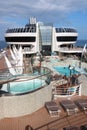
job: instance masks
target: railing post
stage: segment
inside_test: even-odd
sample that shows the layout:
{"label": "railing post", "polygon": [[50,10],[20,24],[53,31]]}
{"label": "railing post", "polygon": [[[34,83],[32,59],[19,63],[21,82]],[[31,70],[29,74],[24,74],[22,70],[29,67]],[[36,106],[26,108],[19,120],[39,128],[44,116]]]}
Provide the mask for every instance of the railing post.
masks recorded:
{"label": "railing post", "polygon": [[82,86],[80,83],[79,88],[79,96],[81,96],[81,92]]}
{"label": "railing post", "polygon": [[25,130],[35,130],[29,125],[28,124],[25,128]]}

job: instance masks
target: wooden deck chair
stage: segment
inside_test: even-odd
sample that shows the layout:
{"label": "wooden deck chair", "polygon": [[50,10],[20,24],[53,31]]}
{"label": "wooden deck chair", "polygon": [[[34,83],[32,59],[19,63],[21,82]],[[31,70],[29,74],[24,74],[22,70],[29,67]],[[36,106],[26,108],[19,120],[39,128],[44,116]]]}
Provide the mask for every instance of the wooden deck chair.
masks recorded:
{"label": "wooden deck chair", "polygon": [[63,128],[63,130],[80,130],[80,128],[76,126],[71,126]]}
{"label": "wooden deck chair", "polygon": [[80,128],[82,130],[87,130],[87,124],[83,124],[85,125],[81,125]]}
{"label": "wooden deck chair", "polygon": [[57,102],[51,101],[47,102],[45,102],[45,106],[51,117],[59,117],[60,115],[61,110],[60,109],[58,105],[55,103]]}
{"label": "wooden deck chair", "polygon": [[87,99],[77,99],[75,102],[77,106],[78,104],[78,106],[81,110],[85,112],[86,115],[87,113]]}
{"label": "wooden deck chair", "polygon": [[76,114],[78,112],[78,108],[76,104],[71,100],[65,99],[67,100],[64,100],[60,101],[61,106],[62,106],[67,113],[69,115]]}

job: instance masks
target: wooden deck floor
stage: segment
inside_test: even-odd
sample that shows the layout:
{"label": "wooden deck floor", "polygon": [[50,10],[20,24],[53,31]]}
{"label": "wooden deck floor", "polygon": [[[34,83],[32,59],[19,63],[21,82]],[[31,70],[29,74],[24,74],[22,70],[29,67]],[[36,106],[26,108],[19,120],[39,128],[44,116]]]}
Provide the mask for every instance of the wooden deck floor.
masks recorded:
{"label": "wooden deck floor", "polygon": [[[29,127],[28,126],[28,125],[32,127],[35,130],[46,130],[50,129],[52,130],[56,129],[59,130],[63,130],[64,127],[76,125],[74,126],[80,126],[86,124],[87,124],[87,115],[83,112],[79,110],[79,112],[75,115],[67,116],[67,114],[62,108],[61,106],[61,112],[62,110],[60,117],[61,118],[55,117],[50,117],[50,116],[45,107],[44,107],[42,108],[30,115],[26,115],[22,117],[7,118],[3,119],[0,120],[0,130],[28,130],[31,128]],[[70,100],[75,100],[77,98],[81,98],[77,96],[73,98]],[[59,100],[58,98],[57,103],[62,100],[60,98]],[[83,97],[85,96],[82,97],[87,99],[87,97]]]}

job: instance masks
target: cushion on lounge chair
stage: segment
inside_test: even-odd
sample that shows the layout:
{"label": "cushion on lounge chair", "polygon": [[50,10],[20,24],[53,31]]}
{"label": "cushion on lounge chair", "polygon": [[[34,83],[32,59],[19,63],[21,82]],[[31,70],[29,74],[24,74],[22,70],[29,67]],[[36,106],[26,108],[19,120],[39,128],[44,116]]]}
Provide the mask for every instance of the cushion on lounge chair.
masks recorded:
{"label": "cushion on lounge chair", "polygon": [[51,101],[48,102],[47,103],[46,101],[45,106],[49,113],[51,117],[53,117],[58,116],[59,118],[59,114],[61,111],[59,107],[56,103],[57,102]]}
{"label": "cushion on lounge chair", "polygon": [[85,111],[86,115],[87,113],[87,99],[77,99],[75,102],[81,110]]}
{"label": "cushion on lounge chair", "polygon": [[67,100],[62,100],[60,103],[62,107],[63,107],[66,112],[67,110],[68,115],[70,115],[77,112],[78,110],[78,109],[74,102],[70,100],[66,99]]}
{"label": "cushion on lounge chair", "polygon": [[81,129],[75,126],[71,126],[69,127],[63,128],[63,130],[79,130]]}
{"label": "cushion on lounge chair", "polygon": [[87,124],[80,126],[81,130],[87,130]]}

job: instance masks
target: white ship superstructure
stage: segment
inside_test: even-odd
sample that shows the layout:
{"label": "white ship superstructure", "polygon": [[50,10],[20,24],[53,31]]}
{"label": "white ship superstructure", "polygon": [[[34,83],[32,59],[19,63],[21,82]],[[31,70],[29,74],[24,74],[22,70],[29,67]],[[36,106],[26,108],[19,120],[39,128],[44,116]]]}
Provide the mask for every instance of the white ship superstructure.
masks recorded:
{"label": "white ship superstructure", "polygon": [[39,44],[38,37],[38,29],[37,25],[36,20],[35,18],[31,18],[30,21],[30,23],[24,26],[26,27],[22,28],[17,28],[9,29],[7,30],[5,35],[5,39],[8,44],[12,46],[13,45],[15,45],[17,47],[21,45],[23,50],[23,53],[26,54],[31,54],[35,53],[39,51],[39,46],[38,42]]}
{"label": "white ship superstructure", "polygon": [[75,50],[70,50],[73,49],[75,47],[76,39],[77,41],[78,34],[76,30],[72,28],[53,28],[53,36],[54,34],[53,41],[53,45],[52,49],[53,53],[54,51],[63,53],[67,52],[65,53],[69,53],[73,52],[74,54]]}
{"label": "white ship superstructure", "polygon": [[5,34],[5,39],[8,44],[12,46],[15,45],[16,47],[20,45],[21,45],[23,50],[23,54],[35,54],[42,51],[43,54],[49,55],[53,52],[60,53],[64,54],[63,53],[69,54],[70,53],[82,53],[82,50],[75,49],[75,45],[78,35],[77,31],[75,29],[71,28],[57,28],[52,25],[54,24],[45,24],[41,22],[36,22],[36,18],[30,18],[30,22],[24,28],[20,28],[8,29]]}

